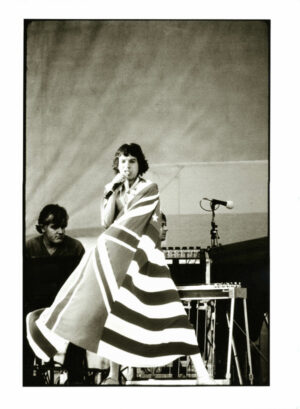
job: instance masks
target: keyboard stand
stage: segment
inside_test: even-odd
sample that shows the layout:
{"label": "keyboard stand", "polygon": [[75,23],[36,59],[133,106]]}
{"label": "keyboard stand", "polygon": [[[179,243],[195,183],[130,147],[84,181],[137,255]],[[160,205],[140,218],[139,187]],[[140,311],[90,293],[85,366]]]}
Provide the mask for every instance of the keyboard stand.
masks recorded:
{"label": "keyboard stand", "polygon": [[[243,383],[234,341],[233,334],[235,307],[235,301],[237,298],[242,299],[243,303],[244,319],[247,349],[247,358],[249,369],[249,383],[253,386],[253,378],[252,363],[248,322],[247,303],[247,289],[236,286],[228,286],[212,289],[212,286],[201,285],[199,286],[194,286],[178,287],[179,291],[180,297],[186,308],[188,316],[190,317],[191,301],[197,300],[197,315],[196,332],[197,338],[199,333],[198,322],[198,309],[206,309],[204,334],[205,338],[203,358],[207,365],[208,372],[213,376],[215,355],[215,331],[216,309],[211,310],[212,306],[217,304],[215,302],[224,299],[230,300],[230,314],[226,314],[228,326],[228,336],[227,357],[225,379],[214,379],[216,385],[231,385],[231,372],[232,350],[234,357],[240,385],[244,384]],[[183,378],[173,379],[138,379],[136,375],[136,368],[131,368],[133,376],[126,380],[126,385],[183,385],[196,385],[196,379],[187,379]],[[207,327],[207,319],[211,320]]]}
{"label": "keyboard stand", "polygon": [[[235,302],[236,298],[241,298],[243,302],[244,321],[247,351],[247,357],[249,369],[248,377],[250,385],[253,385],[253,379],[254,381],[253,373],[250,340],[247,307],[247,302],[246,298],[247,294],[246,289],[239,288],[237,287],[228,292],[228,297],[230,300],[230,314],[226,313],[226,317],[228,326],[228,336],[227,357],[227,361],[225,378],[230,384],[231,380],[231,373],[232,351],[233,353],[236,367],[240,385],[243,385],[243,381],[241,373],[233,335],[235,308]],[[217,296],[209,301],[204,297],[197,298],[198,303],[197,307],[200,309],[199,303],[206,303],[205,328],[204,335],[205,339],[204,346],[204,359],[207,363],[207,367],[210,374],[212,377],[215,364],[215,334],[216,312],[216,301],[222,298]]]}

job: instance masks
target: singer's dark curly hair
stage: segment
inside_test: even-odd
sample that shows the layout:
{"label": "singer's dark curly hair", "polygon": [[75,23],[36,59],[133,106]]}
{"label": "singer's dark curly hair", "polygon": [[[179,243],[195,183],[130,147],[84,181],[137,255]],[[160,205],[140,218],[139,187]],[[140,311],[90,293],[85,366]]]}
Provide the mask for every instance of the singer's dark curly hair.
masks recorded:
{"label": "singer's dark curly hair", "polygon": [[136,157],[138,162],[139,169],[138,174],[141,175],[146,172],[149,168],[148,162],[145,157],[140,146],[141,145],[139,145],[135,143],[132,143],[128,144],[124,144],[116,151],[113,162],[113,169],[115,173],[119,173],[118,167],[119,163],[119,158],[121,155],[128,156],[130,155]]}
{"label": "singer's dark curly hair", "polygon": [[40,234],[44,233],[42,231],[42,227],[51,223],[55,224],[57,227],[61,227],[63,228],[67,227],[69,217],[65,208],[62,207],[57,204],[47,204],[41,211],[38,220],[38,224],[36,225],[36,229]]}

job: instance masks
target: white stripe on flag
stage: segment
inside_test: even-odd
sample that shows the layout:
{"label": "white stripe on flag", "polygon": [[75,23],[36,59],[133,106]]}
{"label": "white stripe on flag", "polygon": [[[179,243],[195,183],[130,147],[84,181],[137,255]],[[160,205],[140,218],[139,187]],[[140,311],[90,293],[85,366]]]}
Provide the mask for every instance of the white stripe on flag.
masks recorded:
{"label": "white stripe on flag", "polygon": [[184,308],[181,302],[177,301],[164,304],[154,305],[147,305],[143,303],[134,295],[129,291],[123,287],[120,287],[116,301],[118,301],[128,308],[141,314],[149,318],[166,318],[175,317],[181,315],[186,315]]}
{"label": "white stripe on flag", "polygon": [[118,224],[118,218],[113,224],[114,227],[124,231],[136,238],[138,240],[140,240],[141,237],[132,230],[122,225]]}
{"label": "white stripe on flag", "polygon": [[105,324],[105,327],[123,336],[138,342],[151,345],[152,344],[158,344],[174,342],[183,342],[192,345],[198,345],[196,339],[195,332],[191,327],[190,329],[184,328],[167,328],[163,330],[158,331],[154,331],[148,330],[134,324],[128,322],[112,314],[111,313]]}
{"label": "white stripe on flag", "polygon": [[153,292],[170,290],[174,290],[178,291],[175,285],[173,280],[169,277],[150,277],[146,275],[139,273],[139,267],[136,261],[133,260],[130,264],[127,274],[131,277],[133,282],[136,287],[144,291],[149,292]]}
{"label": "white stripe on flag", "polygon": [[30,315],[33,313],[29,313],[26,318],[27,337],[29,344],[32,349],[37,357],[41,359],[46,362],[50,361],[50,357],[44,353],[44,352],[38,345],[31,336],[31,333],[29,323]]}
{"label": "white stripe on flag", "polygon": [[155,208],[158,202],[159,201],[155,201],[155,202],[149,205],[144,206],[136,209],[129,210],[121,216],[118,220],[119,223],[123,222],[133,217],[140,216],[148,214],[151,214]]}
{"label": "white stripe on flag", "polygon": [[[107,239],[106,240],[115,242],[115,243],[128,249],[133,252],[137,251],[136,250],[136,249],[129,245],[125,242],[116,238],[113,237],[104,233],[99,237],[103,238]],[[100,240],[100,238],[98,241],[99,244]]]}
{"label": "white stripe on flag", "polygon": [[148,358],[143,356],[136,355],[125,351],[115,347],[102,341],[100,341],[98,349],[97,354],[102,356],[110,360],[117,362],[122,365],[128,366],[129,365],[135,367],[153,367],[164,366],[168,364],[183,355],[167,355],[156,357],[152,357]]}
{"label": "white stripe on flag", "polygon": [[155,200],[159,198],[159,192],[158,194],[142,198],[135,203],[134,206],[138,205],[138,204],[152,200]]}
{"label": "white stripe on flag", "polygon": [[138,245],[138,248],[142,249],[145,253],[146,254],[149,261],[150,262],[156,264],[160,266],[167,266],[167,263],[164,255],[162,251],[156,248],[155,249],[155,244],[152,239],[148,236],[146,235],[142,235],[141,239]]}
{"label": "white stripe on flag", "polygon": [[[105,289],[103,285],[103,283],[100,277],[100,275],[96,261],[96,256],[94,252],[93,259],[93,265],[96,278],[97,281],[99,285],[100,293],[101,293],[108,313],[110,312],[111,308],[108,301]],[[94,250],[97,251],[97,249]]]}
{"label": "white stripe on flag", "polygon": [[45,322],[46,322],[48,317],[42,313],[38,320],[37,319],[36,324],[39,329],[44,336],[55,348],[58,352],[59,353],[63,353],[65,352],[68,345],[68,341],[63,338],[55,333],[53,331],[46,327]]}

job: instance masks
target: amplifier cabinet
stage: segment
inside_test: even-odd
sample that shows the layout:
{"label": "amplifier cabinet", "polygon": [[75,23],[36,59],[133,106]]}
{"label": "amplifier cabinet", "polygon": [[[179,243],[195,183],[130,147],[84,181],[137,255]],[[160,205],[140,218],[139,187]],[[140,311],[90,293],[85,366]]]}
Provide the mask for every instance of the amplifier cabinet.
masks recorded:
{"label": "amplifier cabinet", "polygon": [[205,252],[199,247],[181,247],[183,248],[175,247],[163,247],[162,250],[165,256],[168,266],[170,270],[171,276],[176,285],[190,285],[194,284],[205,283],[206,263]]}

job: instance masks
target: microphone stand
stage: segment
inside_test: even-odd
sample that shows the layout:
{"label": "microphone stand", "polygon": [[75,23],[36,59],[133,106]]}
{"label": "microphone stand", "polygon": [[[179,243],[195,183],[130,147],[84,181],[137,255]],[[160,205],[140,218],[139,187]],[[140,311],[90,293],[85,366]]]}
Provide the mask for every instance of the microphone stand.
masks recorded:
{"label": "microphone stand", "polygon": [[[206,366],[211,376],[213,376],[215,368],[215,338],[216,312],[216,300],[210,300],[207,304],[207,309],[205,315],[205,325],[206,331],[204,343],[204,358],[206,362]],[[218,227],[215,221],[215,208],[216,204],[211,200],[211,207],[212,215],[210,235],[211,235],[211,247],[208,247],[205,253],[206,260],[205,281],[207,285],[211,284],[211,265],[213,261],[210,254],[211,249],[219,246],[219,242]]]}
{"label": "microphone stand", "polygon": [[210,254],[211,249],[214,248],[219,247],[220,245],[218,241],[219,237],[218,232],[218,227],[216,223],[215,222],[215,208],[216,204],[212,202],[211,203],[212,219],[211,224],[211,228],[210,232],[211,236],[211,246],[208,246],[205,252],[206,263],[205,278],[205,283],[210,285],[211,281],[211,268],[212,260]]}
{"label": "microphone stand", "polygon": [[211,228],[210,232],[211,236],[211,248],[214,247],[218,247],[219,245],[218,239],[220,238],[218,234],[218,227],[215,222],[215,203],[212,202],[211,205],[212,215]]}

